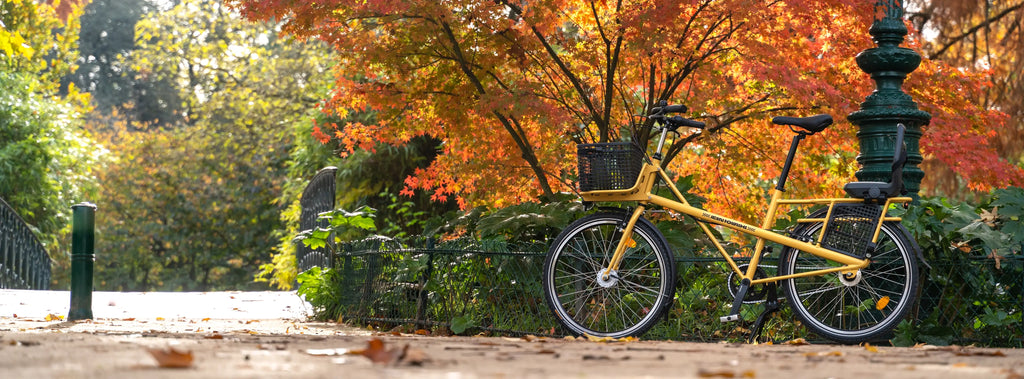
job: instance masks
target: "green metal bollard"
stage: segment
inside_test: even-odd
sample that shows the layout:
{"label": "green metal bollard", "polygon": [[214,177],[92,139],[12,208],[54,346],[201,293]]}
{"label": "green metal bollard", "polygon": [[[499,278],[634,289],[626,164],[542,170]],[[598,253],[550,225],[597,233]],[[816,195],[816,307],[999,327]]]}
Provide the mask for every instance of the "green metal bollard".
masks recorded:
{"label": "green metal bollard", "polygon": [[86,202],[72,206],[73,213],[71,271],[71,293],[70,310],[68,316],[69,321],[93,318],[92,309],[93,273],[95,257],[94,250],[94,225],[96,205]]}
{"label": "green metal bollard", "polygon": [[897,124],[902,123],[907,127],[905,138],[908,155],[908,160],[903,172],[905,188],[910,196],[917,199],[924,172],[917,166],[923,161],[919,149],[919,140],[922,135],[921,127],[929,123],[932,115],[919,109],[911,97],[902,90],[901,86],[907,75],[918,67],[921,61],[920,55],[912,50],[899,46],[908,32],[903,20],[904,13],[902,0],[880,0],[875,3],[876,15],[882,15],[882,19],[877,16],[868,32],[878,47],[867,49],[856,56],[857,65],[876,82],[876,90],[861,103],[860,109],[848,115],[848,120],[859,128],[857,135],[860,145],[860,153],[856,160],[863,166],[855,173],[859,181],[887,182],[891,174],[891,166],[894,149],[894,139]]}

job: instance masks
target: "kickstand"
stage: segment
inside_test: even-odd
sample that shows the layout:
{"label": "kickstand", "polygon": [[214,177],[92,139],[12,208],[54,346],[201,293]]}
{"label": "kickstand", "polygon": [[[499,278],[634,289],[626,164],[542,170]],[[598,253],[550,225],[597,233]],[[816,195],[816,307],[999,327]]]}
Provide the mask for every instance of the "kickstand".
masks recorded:
{"label": "kickstand", "polygon": [[781,308],[778,300],[776,283],[767,283],[767,291],[764,311],[759,316],[755,322],[751,330],[751,333],[748,339],[748,343],[753,343],[757,341],[761,334],[764,323],[770,314],[777,312]]}

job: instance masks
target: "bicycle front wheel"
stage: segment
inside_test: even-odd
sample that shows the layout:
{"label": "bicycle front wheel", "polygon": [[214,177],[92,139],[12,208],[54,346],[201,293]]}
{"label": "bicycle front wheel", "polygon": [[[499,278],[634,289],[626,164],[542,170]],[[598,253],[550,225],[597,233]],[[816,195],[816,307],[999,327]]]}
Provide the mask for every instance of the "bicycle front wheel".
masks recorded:
{"label": "bicycle front wheel", "polygon": [[[889,339],[894,328],[906,317],[917,298],[918,274],[917,262],[909,238],[897,223],[883,223],[870,265],[853,275],[838,273],[789,279],[782,282],[787,298],[797,317],[812,331],[822,336],[840,343],[856,343]],[[787,247],[780,255],[780,275],[787,275],[837,267],[838,263]],[[807,225],[799,234],[813,238],[820,231],[821,223]]]}
{"label": "bicycle front wheel", "polygon": [[578,220],[567,227],[552,244],[545,261],[543,275],[543,285],[546,302],[562,325],[572,334],[615,338],[640,335],[653,326],[672,300],[675,286],[675,261],[662,234],[647,220],[641,219],[637,222],[619,268],[606,277],[601,274],[607,267],[622,236],[621,228],[628,216],[622,212],[594,214]]}

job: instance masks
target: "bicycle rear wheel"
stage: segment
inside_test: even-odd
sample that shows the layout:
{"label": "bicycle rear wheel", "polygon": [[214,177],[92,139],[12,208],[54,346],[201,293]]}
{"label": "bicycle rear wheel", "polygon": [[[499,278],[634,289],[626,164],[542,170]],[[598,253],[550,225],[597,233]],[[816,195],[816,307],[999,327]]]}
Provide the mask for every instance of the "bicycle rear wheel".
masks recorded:
{"label": "bicycle rear wheel", "polygon": [[[909,238],[899,224],[886,222],[883,226],[869,266],[850,276],[839,273],[790,279],[782,282],[787,298],[797,317],[812,331],[819,335],[841,343],[856,343],[888,339],[894,329],[907,315],[917,298],[918,274],[917,262]],[[780,255],[780,275],[786,275],[837,267],[838,263],[791,248],[785,248]],[[798,230],[797,234],[813,238],[821,229],[822,223],[815,223]]]}
{"label": "bicycle rear wheel", "polygon": [[675,285],[675,262],[664,237],[649,221],[641,219],[636,223],[630,244],[618,269],[607,279],[602,279],[601,273],[606,268],[622,235],[620,228],[627,216],[623,213],[600,213],[585,217],[569,225],[552,244],[545,261],[543,275],[543,287],[547,304],[568,332],[575,335],[585,334],[602,337],[636,336],[645,332],[656,323],[673,298]]}

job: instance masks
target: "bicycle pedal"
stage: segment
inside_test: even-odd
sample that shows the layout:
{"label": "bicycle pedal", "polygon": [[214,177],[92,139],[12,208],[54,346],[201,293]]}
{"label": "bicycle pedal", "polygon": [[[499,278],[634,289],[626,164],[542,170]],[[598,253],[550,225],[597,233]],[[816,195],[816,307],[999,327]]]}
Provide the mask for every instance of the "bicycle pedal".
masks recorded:
{"label": "bicycle pedal", "polygon": [[738,314],[732,314],[734,315],[729,315],[720,317],[720,322],[724,323],[731,322],[735,322],[740,320],[740,315]]}

